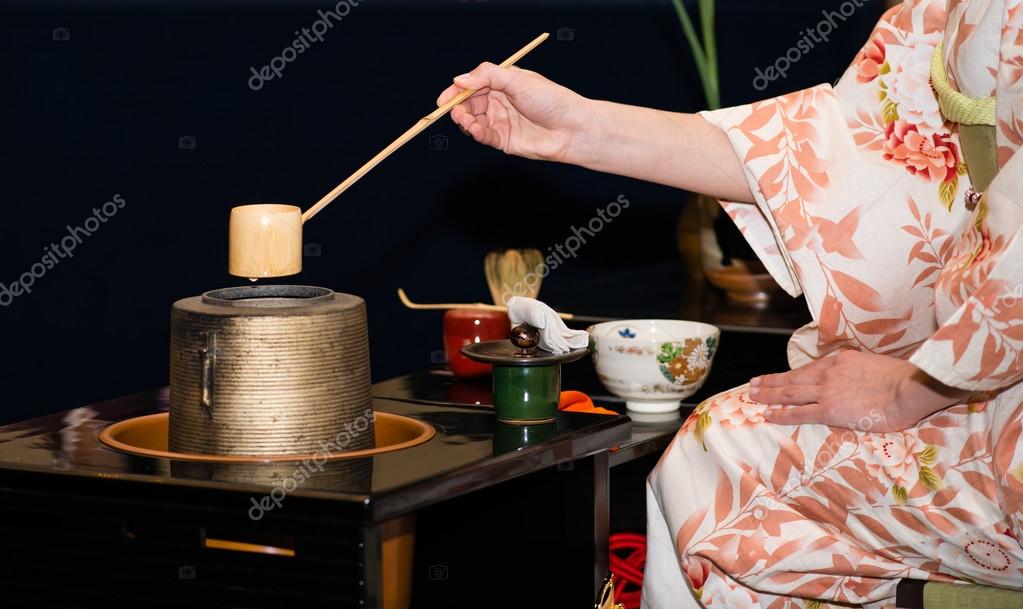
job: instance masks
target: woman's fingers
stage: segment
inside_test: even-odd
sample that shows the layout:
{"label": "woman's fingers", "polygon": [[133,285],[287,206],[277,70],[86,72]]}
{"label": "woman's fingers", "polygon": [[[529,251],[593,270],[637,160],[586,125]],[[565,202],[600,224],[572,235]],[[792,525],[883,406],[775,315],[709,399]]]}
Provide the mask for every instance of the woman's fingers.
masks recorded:
{"label": "woman's fingers", "polygon": [[452,110],[452,120],[462,128],[467,129],[471,124],[477,120],[477,117],[466,109],[459,106]]}
{"label": "woman's fingers", "polygon": [[764,419],[770,423],[784,425],[817,424],[826,422],[825,415],[827,414],[821,404],[817,403],[795,406],[777,406],[766,409],[763,414]]}
{"label": "woman's fingers", "polygon": [[451,113],[452,120],[460,127],[462,131],[468,133],[471,125],[475,123],[479,123],[485,127],[490,127],[494,121],[493,117],[489,116],[487,110],[488,104],[484,97],[482,104],[470,103],[478,100],[474,98],[465,103],[460,104],[453,109]]}
{"label": "woman's fingers", "polygon": [[499,133],[495,128],[491,126],[491,122],[485,114],[474,116],[465,111],[462,111],[452,116],[453,118],[463,132],[471,136],[478,142],[491,146],[500,148],[501,143],[501,138]]}
{"label": "woman's fingers", "polygon": [[824,371],[835,365],[835,357],[826,357],[788,372],[764,375],[751,379],[751,387],[782,387],[790,385],[813,385],[822,383]]}
{"label": "woman's fingers", "polygon": [[491,103],[491,100],[489,95],[490,89],[488,88],[476,92],[476,93],[460,105],[466,108],[472,115],[478,115],[486,113]]}
{"label": "woman's fingers", "polygon": [[766,404],[803,405],[817,402],[821,399],[822,385],[787,385],[780,387],[769,387],[759,386],[750,388],[749,395],[755,401]]}
{"label": "woman's fingers", "polygon": [[495,147],[501,147],[501,134],[491,127],[493,122],[487,113],[491,106],[490,92],[497,86],[507,85],[514,78],[505,73],[511,72],[486,61],[470,73],[461,75],[455,78],[455,83],[443,91],[437,99],[437,105],[441,106],[467,89],[477,89],[471,97],[454,107],[450,114],[451,118],[462,130],[470,135],[478,142]]}
{"label": "woman's fingers", "polygon": [[788,372],[765,375],[751,379],[749,393],[750,397],[758,402],[768,404],[807,404],[818,402],[822,396],[824,380],[824,372],[834,365],[834,358],[825,358]]}
{"label": "woman's fingers", "polygon": [[475,114],[486,109],[486,95],[490,90],[503,91],[512,96],[530,77],[530,73],[526,71],[503,68],[488,62],[484,62],[471,72],[454,77],[454,83],[443,91],[435,101],[439,107],[467,89],[472,89],[477,91],[467,102],[475,100],[484,106],[472,108]]}
{"label": "woman's fingers", "polygon": [[500,148],[501,144],[501,139],[499,134],[496,129],[490,128],[478,121],[473,123],[466,128],[470,135],[477,141],[483,144],[496,148]]}
{"label": "woman's fingers", "polygon": [[475,99],[476,95],[485,94],[484,89],[504,90],[514,88],[524,77],[525,72],[500,67],[488,62],[485,62],[472,71],[455,77],[453,84],[445,89],[439,96],[436,101],[437,106],[441,106],[466,89],[476,89],[478,93],[469,99]]}
{"label": "woman's fingers", "polygon": [[552,115],[562,110],[558,95],[563,97],[562,101],[574,101],[571,94],[567,95],[537,74],[529,71],[502,67],[486,62],[470,72],[456,77],[453,84],[443,91],[436,101],[440,105],[446,104],[466,90],[475,91],[472,95],[452,108],[450,115],[454,122],[477,141],[511,154],[533,157],[543,157],[533,149],[541,147],[559,152],[564,149],[565,133],[549,133],[552,129],[544,126],[544,121],[552,121]]}
{"label": "woman's fingers", "polygon": [[503,91],[514,87],[523,78],[524,72],[501,67],[489,62],[484,62],[470,72],[455,77],[454,84],[464,89],[481,89],[487,87]]}
{"label": "woman's fingers", "polygon": [[[482,115],[486,113],[490,104],[489,95],[488,97],[489,90],[479,91],[471,97],[453,108],[450,113],[451,119],[456,123],[464,127],[463,121],[463,117],[467,115],[471,119],[478,115]],[[453,93],[449,95],[445,92],[438,99],[438,105],[442,105],[447,102],[450,98],[462,91],[462,89],[456,87],[452,87]]]}
{"label": "woman's fingers", "polygon": [[503,93],[489,90],[478,98],[475,96],[466,102],[455,107],[452,111],[452,118],[462,131],[472,136],[476,141],[495,148],[506,151],[506,145],[510,137],[511,104]]}
{"label": "woman's fingers", "polygon": [[437,107],[441,106],[460,93],[463,89],[455,85],[451,85],[442,91],[436,101]]}
{"label": "woman's fingers", "polygon": [[498,145],[491,142],[500,142],[499,134],[491,127],[491,121],[485,113],[477,115],[471,114],[467,109],[463,108],[463,104],[455,108],[452,112],[452,118],[463,132],[472,136],[477,141],[489,145]]}

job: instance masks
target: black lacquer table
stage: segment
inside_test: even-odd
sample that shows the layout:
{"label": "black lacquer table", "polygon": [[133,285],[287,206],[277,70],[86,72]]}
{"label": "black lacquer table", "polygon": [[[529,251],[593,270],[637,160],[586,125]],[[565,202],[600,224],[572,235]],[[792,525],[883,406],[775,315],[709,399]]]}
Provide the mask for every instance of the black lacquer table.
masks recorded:
{"label": "black lacquer table", "polygon": [[[665,449],[697,402],[711,392],[703,389],[683,403],[677,413],[647,416],[627,412],[624,400],[609,394],[600,384],[590,365],[564,365],[562,389],[583,391],[599,406],[629,417],[633,420],[627,436],[610,448],[609,466],[614,467],[650,454],[659,454]],[[419,371],[374,384],[374,396],[383,399],[448,406],[455,404],[488,410],[492,402],[489,378],[458,380],[445,368]]]}
{"label": "black lacquer table", "polygon": [[[97,433],[112,421],[167,410],[167,390],[154,391],[0,427],[0,596],[3,607],[93,607],[104,601],[109,606],[184,607],[279,607],[282,601],[297,606],[376,607],[381,603],[380,530],[395,518],[414,513],[416,520],[413,607],[520,606],[535,593],[534,583],[551,580],[540,606],[587,606],[607,566],[609,450],[631,438],[628,417],[581,413],[558,413],[555,432],[533,445],[498,434],[492,410],[485,406],[424,403],[412,398],[385,399],[387,383],[374,400],[374,409],[414,417],[434,425],[438,435],[423,445],[350,463],[338,462],[289,491],[279,505],[265,503],[274,471],[239,471],[132,456],[112,451],[98,442]],[[203,545],[207,538],[226,539],[261,547],[286,548],[289,555],[221,550]]]}

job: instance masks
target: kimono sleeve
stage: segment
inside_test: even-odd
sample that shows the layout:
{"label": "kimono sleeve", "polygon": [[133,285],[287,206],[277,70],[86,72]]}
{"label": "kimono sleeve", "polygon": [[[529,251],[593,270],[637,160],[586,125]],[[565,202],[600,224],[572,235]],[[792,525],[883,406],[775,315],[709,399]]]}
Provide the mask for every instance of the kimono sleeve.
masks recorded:
{"label": "kimono sleeve", "polygon": [[1017,152],[999,172],[979,204],[973,226],[963,235],[959,245],[960,254],[951,263],[958,265],[948,270],[944,288],[951,300],[947,308],[955,310],[937,330],[910,358],[911,363],[946,385],[973,391],[989,391],[999,389],[1023,380],[1023,240],[1019,234],[1023,229],[1023,157]]}

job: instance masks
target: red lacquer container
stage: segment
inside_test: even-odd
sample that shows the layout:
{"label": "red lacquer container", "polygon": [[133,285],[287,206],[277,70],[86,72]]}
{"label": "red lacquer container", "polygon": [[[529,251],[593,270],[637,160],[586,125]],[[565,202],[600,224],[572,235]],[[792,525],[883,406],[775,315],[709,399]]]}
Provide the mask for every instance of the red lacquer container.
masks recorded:
{"label": "red lacquer container", "polygon": [[464,356],[460,351],[463,346],[474,343],[509,338],[510,322],[505,312],[479,309],[448,309],[444,316],[444,343],[448,367],[457,377],[466,378],[486,375],[491,372],[491,365],[476,362]]}

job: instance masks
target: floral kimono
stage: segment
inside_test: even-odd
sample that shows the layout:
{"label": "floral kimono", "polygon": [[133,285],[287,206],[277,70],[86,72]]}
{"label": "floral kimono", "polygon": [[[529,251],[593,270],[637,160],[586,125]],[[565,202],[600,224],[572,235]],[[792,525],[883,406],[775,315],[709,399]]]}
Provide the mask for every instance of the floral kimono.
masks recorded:
{"label": "floral kimono", "polygon": [[977,400],[939,411],[903,433],[871,433],[879,417],[865,416],[849,430],[819,425],[773,425],[763,420],[765,406],[749,399],[745,385],[710,398],[686,422],[648,479],[648,553],[642,605],[653,609],[699,606],[738,608],[822,607],[830,602],[874,606],[894,602],[896,583],[903,578],[972,582],[1023,589],[1023,384],[1023,293],[1023,156],[1015,153],[1023,138],[1023,0],[909,0],[887,13],[837,86],[824,85],[753,104],[703,114],[726,132],[743,166],[757,204],[722,203],[780,285],[793,295],[804,294],[814,321],[794,334],[788,348],[792,368],[849,348],[905,358],[944,384],[976,392]]}

